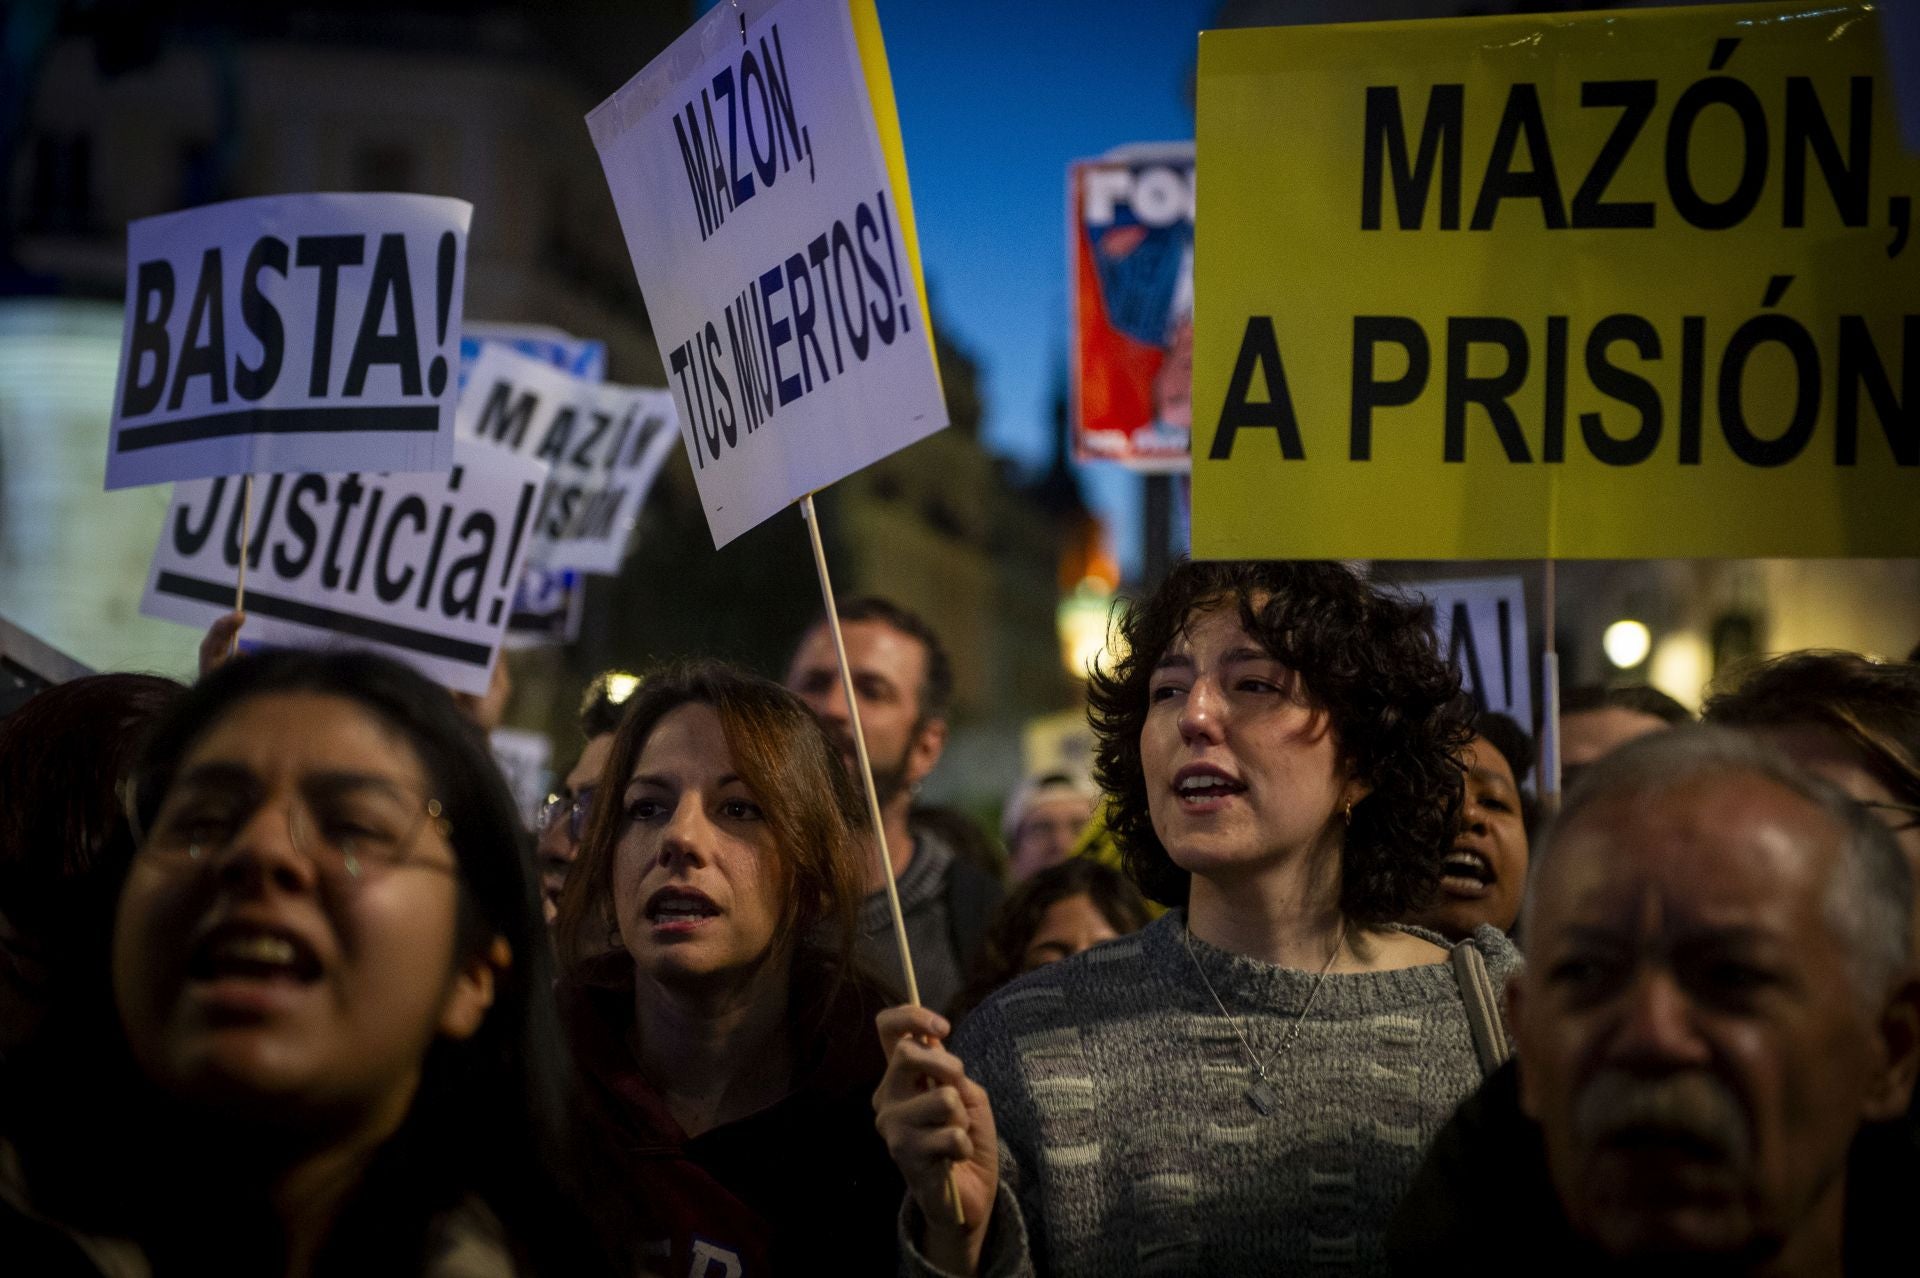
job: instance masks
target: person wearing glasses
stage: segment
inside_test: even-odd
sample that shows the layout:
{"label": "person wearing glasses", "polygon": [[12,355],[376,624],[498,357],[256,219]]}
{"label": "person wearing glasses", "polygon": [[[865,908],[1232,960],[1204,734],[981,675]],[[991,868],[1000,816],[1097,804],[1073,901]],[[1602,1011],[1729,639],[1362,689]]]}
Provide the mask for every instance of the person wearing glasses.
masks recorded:
{"label": "person wearing glasses", "polygon": [[859,802],[827,731],[794,693],[729,666],[704,664],[649,673],[620,724],[560,911],[558,950],[575,960],[561,997],[595,1130],[604,1137],[605,1181],[634,1201],[653,1204],[663,1229],[631,1229],[626,1250],[632,1268],[672,1274],[887,1273],[894,1269],[893,1222],[904,1187],[869,1119],[868,1101],[885,1065],[869,1025],[889,997],[853,965],[857,909],[865,892]]}
{"label": "person wearing glasses", "polygon": [[[138,844],[119,903],[112,942],[112,999],[125,1040],[124,1085],[102,1088],[96,1111],[74,1129],[66,1161],[31,1170],[39,1219],[62,1220],[106,1272],[174,1273],[505,1275],[594,1272],[596,1254],[567,1192],[565,1068],[551,999],[546,940],[506,784],[447,694],[407,668],[372,654],[279,652],[225,662],[157,724],[131,795]],[[19,1245],[21,1220],[0,1211],[0,1239]]]}
{"label": "person wearing glasses", "polygon": [[557,918],[558,904],[569,871],[578,854],[593,796],[626,704],[639,682],[637,677],[621,670],[609,670],[595,677],[585,693],[578,719],[585,745],[557,791],[550,794],[536,815],[536,854],[540,869],[540,884],[546,918],[551,925]]}

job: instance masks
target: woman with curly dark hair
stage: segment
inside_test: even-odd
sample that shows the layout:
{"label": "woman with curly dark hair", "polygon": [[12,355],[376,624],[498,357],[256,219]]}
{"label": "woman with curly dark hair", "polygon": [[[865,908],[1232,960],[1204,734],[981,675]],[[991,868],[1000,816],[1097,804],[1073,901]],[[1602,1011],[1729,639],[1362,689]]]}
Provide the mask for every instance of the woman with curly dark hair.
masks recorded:
{"label": "woman with curly dark hair", "polygon": [[1442,937],[1395,924],[1431,899],[1458,822],[1469,707],[1433,639],[1430,608],[1377,589],[1336,563],[1185,563],[1122,623],[1126,657],[1089,686],[1097,769],[1127,866],[1148,896],[1175,908],[1140,932],[1024,976],[977,1008],[948,1052],[946,1022],[918,1009],[893,1009],[880,1019],[891,1067],[875,1099],[880,1126],[911,1190],[902,1243],[913,1266],[928,1272],[1085,1275],[1147,1272],[1292,1273],[1337,1264],[1347,1273],[1384,1272],[1381,1234],[1428,1141],[1506,1048],[1489,992],[1518,961],[1504,935],[1483,927],[1450,958]]}

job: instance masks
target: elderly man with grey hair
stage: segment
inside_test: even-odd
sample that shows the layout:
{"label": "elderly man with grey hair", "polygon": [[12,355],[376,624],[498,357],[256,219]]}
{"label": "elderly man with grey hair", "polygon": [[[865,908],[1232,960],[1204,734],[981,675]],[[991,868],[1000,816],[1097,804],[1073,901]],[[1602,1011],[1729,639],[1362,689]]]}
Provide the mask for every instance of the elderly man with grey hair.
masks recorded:
{"label": "elderly man with grey hair", "polygon": [[1388,1236],[1396,1268],[1405,1273],[1835,1275],[1920,1273],[1912,1220],[1920,1201],[1920,1146],[1903,1118],[1920,1064],[1920,989],[1909,966],[1910,872],[1883,825],[1836,790],[1757,742],[1719,728],[1686,728],[1636,741],[1594,767],[1573,792],[1535,862],[1521,925],[1529,962],[1507,993],[1518,1059],[1468,1100],[1436,1141]]}

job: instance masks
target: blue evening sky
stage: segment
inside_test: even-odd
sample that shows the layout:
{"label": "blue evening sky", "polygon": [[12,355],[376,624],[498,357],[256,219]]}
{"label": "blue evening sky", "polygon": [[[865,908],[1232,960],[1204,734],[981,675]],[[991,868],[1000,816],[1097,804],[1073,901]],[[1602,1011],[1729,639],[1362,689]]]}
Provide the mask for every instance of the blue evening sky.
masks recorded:
{"label": "blue evening sky", "polygon": [[[1127,143],[1184,140],[1194,135],[1186,87],[1196,59],[1197,33],[1217,6],[1213,0],[877,0],[898,102],[920,240],[935,313],[945,332],[979,362],[986,444],[1034,471],[1048,460],[1050,410],[1056,374],[1065,370],[1067,332],[1065,174],[1067,164]],[[1139,478],[1109,465],[1081,469],[1088,498],[1107,521],[1128,571],[1138,568]]]}
{"label": "blue evening sky", "polygon": [[[987,444],[996,451],[1036,467],[1047,459],[1049,414],[1056,370],[1064,368],[1068,322],[1064,182],[1067,163],[1128,143],[1190,139],[1194,127],[1187,92],[1200,30],[1217,6],[1214,0],[877,0],[898,102],[920,239],[936,316],[981,365]],[[1125,561],[1137,564],[1138,478],[1106,465],[1083,468],[1089,498],[1109,519]]]}
{"label": "blue evening sky", "polygon": [[[922,252],[935,318],[979,362],[986,446],[1034,471],[1048,460],[1052,395],[1067,354],[1065,166],[1127,143],[1191,140],[1194,126],[1187,85],[1194,68],[1198,34],[1218,5],[1211,0],[876,0],[898,103]],[[1114,466],[1082,467],[1083,486],[1091,503],[1107,519],[1124,566],[1137,570],[1140,479]]]}

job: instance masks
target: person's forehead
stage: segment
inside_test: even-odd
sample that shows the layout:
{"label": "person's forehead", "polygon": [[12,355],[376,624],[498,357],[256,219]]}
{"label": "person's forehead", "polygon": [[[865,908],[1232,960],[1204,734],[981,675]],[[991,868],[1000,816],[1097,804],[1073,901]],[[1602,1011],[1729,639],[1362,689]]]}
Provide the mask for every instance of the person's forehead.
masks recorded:
{"label": "person's forehead", "polygon": [[690,701],[667,712],[654,725],[637,757],[632,776],[668,776],[689,784],[736,773],[721,717],[713,706]]}
{"label": "person's forehead", "polygon": [[1615,746],[1664,729],[1670,725],[1654,715],[1620,706],[1602,706],[1563,716],[1561,726],[1563,735],[1574,735]]}
{"label": "person's forehead", "polygon": [[1657,898],[1666,912],[1708,923],[1780,924],[1820,905],[1844,834],[1822,810],[1776,783],[1754,776],[1726,775],[1693,780],[1651,796],[1629,794],[1603,799],[1584,809],[1557,833],[1553,853],[1538,870],[1536,921],[1544,930],[1559,922],[1631,922],[1651,896]]}
{"label": "person's forehead", "polygon": [[1500,782],[1512,788],[1516,783],[1511,767],[1503,752],[1485,737],[1475,737],[1469,744],[1465,763],[1469,775],[1487,782]]}
{"label": "person's forehead", "polygon": [[1890,801],[1895,797],[1875,774],[1857,747],[1834,729],[1820,724],[1801,723],[1751,729],[1755,735],[1779,749],[1800,766],[1831,782],[1851,797],[1860,801]]}
{"label": "person's forehead", "polygon": [[[913,688],[924,676],[927,655],[922,641],[877,618],[843,623],[842,636],[847,649],[849,664],[855,671],[879,674]],[[831,640],[822,626],[819,633],[827,639],[827,654],[832,657]]]}
{"label": "person's forehead", "polygon": [[264,693],[244,700],[220,716],[190,749],[179,770],[181,776],[212,763],[238,765],[265,779],[318,771],[355,773],[378,777],[417,789],[426,783],[424,768],[414,747],[400,732],[352,700],[323,692]]}
{"label": "person's forehead", "polygon": [[1092,801],[1089,797],[1063,791],[1048,794],[1034,800],[1022,815],[1021,822],[1023,826],[1036,820],[1073,819],[1084,819],[1092,810]]}
{"label": "person's forehead", "polygon": [[1274,660],[1261,644],[1243,628],[1238,600],[1215,600],[1199,606],[1189,613],[1182,627],[1175,632],[1162,655],[1163,660],[1169,657],[1208,658],[1239,649],[1253,649],[1264,660]]}
{"label": "person's forehead", "polygon": [[616,734],[610,732],[597,735],[588,740],[575,764],[566,777],[565,784],[569,791],[577,795],[583,787],[594,784],[603,770],[611,751]]}

